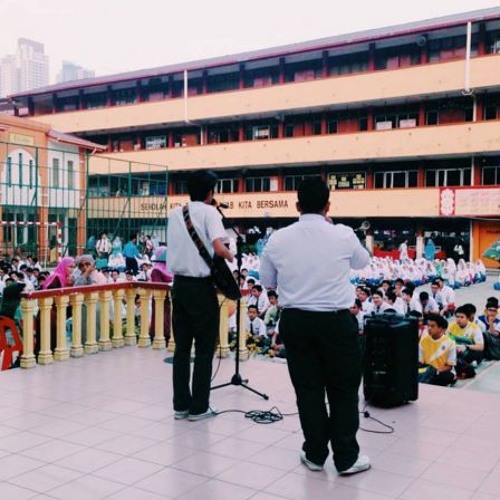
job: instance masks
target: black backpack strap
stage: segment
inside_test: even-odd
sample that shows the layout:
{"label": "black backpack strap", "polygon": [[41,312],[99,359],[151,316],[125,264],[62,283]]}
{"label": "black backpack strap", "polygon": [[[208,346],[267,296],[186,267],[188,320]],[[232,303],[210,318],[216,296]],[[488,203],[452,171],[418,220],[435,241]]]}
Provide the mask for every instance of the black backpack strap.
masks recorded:
{"label": "black backpack strap", "polygon": [[188,232],[195,245],[198,250],[200,255],[210,269],[212,270],[214,265],[213,259],[210,255],[204,244],[198,234],[192,223],[191,217],[190,217],[188,204],[183,206],[182,211],[185,224]]}

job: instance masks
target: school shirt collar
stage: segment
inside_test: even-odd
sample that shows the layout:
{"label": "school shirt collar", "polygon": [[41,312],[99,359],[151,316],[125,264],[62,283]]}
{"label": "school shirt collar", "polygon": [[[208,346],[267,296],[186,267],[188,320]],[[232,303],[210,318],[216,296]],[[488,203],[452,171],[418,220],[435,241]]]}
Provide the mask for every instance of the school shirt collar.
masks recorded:
{"label": "school shirt collar", "polygon": [[304,214],[299,215],[299,222],[327,222],[325,218],[322,214],[308,213]]}

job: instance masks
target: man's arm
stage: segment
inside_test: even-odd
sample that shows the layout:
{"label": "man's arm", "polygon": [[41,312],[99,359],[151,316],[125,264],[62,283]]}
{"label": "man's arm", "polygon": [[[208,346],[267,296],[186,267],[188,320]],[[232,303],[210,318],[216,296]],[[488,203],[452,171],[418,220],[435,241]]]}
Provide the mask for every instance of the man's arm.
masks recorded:
{"label": "man's arm", "polygon": [[260,280],[263,286],[268,290],[273,290],[277,288],[277,271],[270,257],[270,250],[273,239],[272,240],[272,236],[264,249],[262,256],[260,260],[260,268],[259,270]]}
{"label": "man's arm", "polygon": [[231,251],[226,247],[221,238],[216,238],[212,243],[214,249],[214,253],[220,257],[221,257],[231,262],[233,261],[234,257]]}

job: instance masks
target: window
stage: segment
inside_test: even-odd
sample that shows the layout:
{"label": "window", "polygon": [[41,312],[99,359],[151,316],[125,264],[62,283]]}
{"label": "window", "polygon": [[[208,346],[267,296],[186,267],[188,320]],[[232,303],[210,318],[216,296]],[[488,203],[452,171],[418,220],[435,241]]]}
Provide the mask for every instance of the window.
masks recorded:
{"label": "window", "polygon": [[7,159],[6,172],[6,182],[9,187],[12,185],[12,157],[10,156],[9,155]]}
{"label": "window", "polygon": [[52,187],[57,188],[59,187],[59,179],[60,171],[59,173],[60,162],[58,158],[53,158],[52,163]]}
{"label": "window", "polygon": [[179,180],[173,182],[173,188],[174,194],[179,195],[184,194],[188,194],[187,185],[187,181]]}
{"label": "window", "polygon": [[426,112],[426,125],[438,125],[439,121],[439,112],[436,110],[430,110]]}
{"label": "window", "polygon": [[338,122],[336,119],[332,119],[327,121],[327,133],[330,134],[334,134],[338,133]]}
{"label": "window", "polygon": [[300,182],[301,182],[305,179],[313,177],[317,177],[314,175],[287,175],[285,176],[284,177],[284,190],[287,191],[296,191]]}
{"label": "window", "polygon": [[269,177],[250,177],[245,179],[245,192],[270,192],[270,187],[271,181]]}
{"label": "window", "polygon": [[393,113],[389,114],[380,114],[375,117],[375,130],[386,130],[394,128],[407,128],[416,127],[418,123],[418,113]]}
{"label": "window", "polygon": [[329,59],[329,72],[330,76],[343,75],[347,74],[363,72],[368,70],[368,52],[364,53],[350,54],[349,55],[333,57]]}
{"label": "window", "polygon": [[270,126],[257,126],[253,127],[253,140],[268,139],[270,138]]}
{"label": "window", "polygon": [[88,109],[95,109],[102,108],[106,107],[107,103],[107,94],[104,92],[100,93],[85,95],[85,107]]}
{"label": "window", "polygon": [[405,171],[397,171],[375,172],[374,179],[374,187],[378,189],[404,188],[417,187],[418,183],[418,170],[407,170]]}
{"label": "window", "polygon": [[159,136],[149,136],[145,138],[145,149],[153,149],[166,148],[167,146],[167,138],[164,134]]}
{"label": "window", "polygon": [[328,183],[331,190],[359,189],[365,189],[366,185],[365,180],[366,177],[365,172],[353,172],[351,173],[333,173],[328,175]]}
{"label": "window", "polygon": [[467,168],[455,168],[433,169],[426,171],[426,177],[425,181],[426,187],[436,187],[459,186],[471,186],[471,167]]}
{"label": "window", "polygon": [[497,106],[495,105],[490,105],[492,104],[485,106],[484,111],[484,120],[493,120],[497,119]]}
{"label": "window", "polygon": [[[430,40],[428,43],[428,49],[429,61],[441,61],[465,57],[466,49],[466,35],[461,35],[459,36],[451,37],[435,40]],[[473,57],[477,56],[479,39],[478,34],[473,34],[471,44],[471,56]]]}
{"label": "window", "polygon": [[113,96],[112,100],[116,106],[122,105],[131,104],[136,103],[136,98],[137,94],[136,89],[124,89],[120,90],[113,91]]}
{"label": "window", "polygon": [[215,191],[217,193],[233,193],[238,192],[238,179],[219,179],[216,186]]}
{"label": "window", "polygon": [[500,166],[485,166],[482,170],[482,185],[500,185]]}
{"label": "window", "polygon": [[68,189],[74,189],[75,187],[75,178],[74,165],[74,161],[72,160],[68,160],[67,163],[68,186]]}

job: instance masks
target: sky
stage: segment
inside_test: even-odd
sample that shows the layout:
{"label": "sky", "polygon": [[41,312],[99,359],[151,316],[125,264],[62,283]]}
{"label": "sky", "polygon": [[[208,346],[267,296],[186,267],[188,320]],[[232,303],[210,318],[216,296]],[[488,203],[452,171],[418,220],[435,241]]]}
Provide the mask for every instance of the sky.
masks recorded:
{"label": "sky", "polygon": [[500,0],[417,0],[413,1],[389,0],[337,2],[333,0],[307,0],[303,2],[288,0],[251,0],[244,2],[236,0],[192,0],[188,1],[150,0],[0,0],[0,56],[16,52],[17,38],[24,37],[44,43],[46,52],[50,57],[52,83],[61,67],[62,60],[67,60],[96,71],[96,75],[105,75],[236,53],[402,23],[490,7],[500,6]]}

